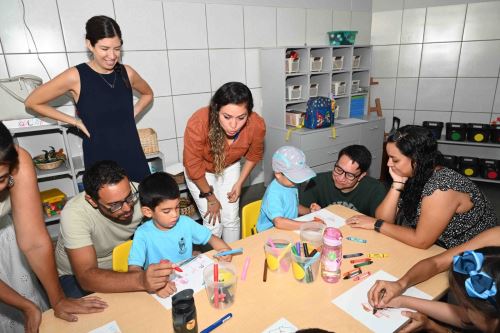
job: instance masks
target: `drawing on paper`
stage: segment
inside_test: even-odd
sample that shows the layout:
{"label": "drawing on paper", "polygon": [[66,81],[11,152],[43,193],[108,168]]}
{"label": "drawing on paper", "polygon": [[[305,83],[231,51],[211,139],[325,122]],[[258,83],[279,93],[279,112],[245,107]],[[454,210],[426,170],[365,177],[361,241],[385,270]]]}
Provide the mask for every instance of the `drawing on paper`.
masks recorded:
{"label": "drawing on paper", "polygon": [[361,306],[363,309],[365,311],[372,314],[374,316],[378,318],[383,318],[381,317],[390,318],[390,314],[384,309],[378,309],[374,315],[373,312],[373,307],[368,303],[361,303]]}

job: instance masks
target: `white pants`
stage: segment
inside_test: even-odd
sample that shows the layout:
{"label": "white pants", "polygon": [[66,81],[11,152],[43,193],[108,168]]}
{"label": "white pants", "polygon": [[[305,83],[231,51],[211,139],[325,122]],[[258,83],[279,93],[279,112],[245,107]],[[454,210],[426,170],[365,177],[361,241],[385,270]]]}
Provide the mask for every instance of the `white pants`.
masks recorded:
{"label": "white pants", "polygon": [[203,219],[203,224],[211,230],[212,234],[222,238],[225,242],[230,243],[240,239],[239,197],[235,203],[228,203],[227,193],[231,191],[233,186],[239,178],[241,169],[240,162],[236,162],[225,169],[221,175],[206,172],[205,175],[208,184],[212,186],[215,194],[221,205],[221,222],[213,225],[209,222],[209,216],[203,217],[207,211],[207,199],[203,198],[199,198],[200,191],[194,182],[187,176],[187,172],[185,171],[187,186],[192,196]]}

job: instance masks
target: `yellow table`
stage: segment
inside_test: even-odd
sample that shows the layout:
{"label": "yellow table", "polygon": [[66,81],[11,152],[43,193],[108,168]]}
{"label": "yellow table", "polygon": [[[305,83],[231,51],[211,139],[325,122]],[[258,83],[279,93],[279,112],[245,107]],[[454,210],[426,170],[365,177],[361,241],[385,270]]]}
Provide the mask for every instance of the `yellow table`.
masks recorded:
{"label": "yellow table", "polygon": [[[216,332],[260,332],[283,316],[299,328],[318,327],[339,333],[369,332],[365,326],[331,303],[332,300],[356,284],[353,280],[343,280],[335,284],[326,283],[320,277],[310,285],[297,282],[291,272],[285,275],[268,271],[267,282],[262,282],[263,268],[265,259],[263,246],[269,236],[275,233],[285,233],[295,240],[300,239],[297,233],[273,229],[233,243],[232,248],[244,247],[244,254],[233,257],[233,261],[240,275],[246,257],[250,255],[251,261],[246,280],[238,282],[235,303],[227,310],[218,310],[210,307],[205,291],[201,291],[195,295],[199,331],[208,326],[230,311],[234,317],[218,328]],[[74,333],[90,331],[115,319],[123,333],[132,332],[173,332],[172,325],[171,311],[165,309],[152,297],[145,292],[130,292],[111,294],[96,294],[108,303],[108,308],[102,313],[87,315],[80,315],[78,323],[69,323],[54,317],[52,310],[46,311],[43,316],[40,332],[70,332]],[[425,251],[414,248],[370,230],[353,229],[348,226],[341,227],[344,236],[355,236],[368,240],[366,244],[343,241],[343,253],[367,252],[381,252],[390,254],[389,258],[378,259],[371,265],[363,268],[373,273],[381,269],[397,277],[401,276],[413,265],[422,259],[438,254],[444,250],[436,245]],[[427,281],[416,286],[436,299],[445,293],[448,287],[446,272],[442,273]],[[336,214],[346,218],[358,213],[341,206],[330,206],[329,209]],[[353,268],[348,260],[343,260],[342,273]]]}

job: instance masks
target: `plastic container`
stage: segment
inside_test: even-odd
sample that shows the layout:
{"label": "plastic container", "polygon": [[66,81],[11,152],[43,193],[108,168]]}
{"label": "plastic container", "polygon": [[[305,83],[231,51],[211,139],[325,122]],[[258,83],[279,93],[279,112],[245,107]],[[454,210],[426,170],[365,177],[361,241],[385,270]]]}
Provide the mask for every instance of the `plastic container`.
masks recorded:
{"label": "plastic container", "polygon": [[[233,264],[221,261],[217,263],[217,274],[213,273],[215,269],[215,264],[205,267],[203,274],[203,278],[208,299],[211,306],[217,309],[224,309],[229,307],[234,303],[236,290],[237,280],[236,268]],[[215,277],[217,275],[217,280]]]}
{"label": "plastic container", "polygon": [[486,124],[470,123],[467,126],[467,139],[468,141],[480,143],[488,141],[490,137],[490,132],[491,130],[490,125]]}
{"label": "plastic container", "polygon": [[444,123],[443,122],[425,121],[423,123],[423,127],[428,128],[432,133],[435,140],[440,140]]}
{"label": "plastic container", "polygon": [[361,62],[361,56],[359,55],[353,55],[352,60],[352,67],[353,69],[357,69],[360,68]]}
{"label": "plastic container", "polygon": [[343,95],[346,94],[346,82],[344,81],[332,81],[332,94],[335,96]]}
{"label": "plastic container", "polygon": [[328,33],[329,37],[330,45],[352,45],[355,43],[355,39],[358,32],[359,31],[331,31],[329,32]]}
{"label": "plastic container", "polygon": [[173,328],[175,333],[198,333],[197,315],[196,310],[193,294],[194,293],[193,289],[186,289],[179,292],[172,296],[172,318]]}
{"label": "plastic container", "polygon": [[301,99],[302,93],[302,85],[288,85],[286,89],[286,99],[289,100],[294,100]]}
{"label": "plastic container", "polygon": [[335,71],[339,71],[343,70],[343,66],[344,56],[333,56],[332,60],[333,62],[332,70]]}
{"label": "plastic container", "polygon": [[288,73],[295,73],[299,72],[300,64],[300,58],[286,58],[285,61],[285,72]]}
{"label": "plastic container", "polygon": [[450,169],[457,171],[458,169],[458,157],[453,155],[443,155],[443,162],[444,166]]}
{"label": "plastic container", "polygon": [[485,179],[496,180],[500,179],[500,161],[491,159],[481,159],[479,160],[480,170],[480,176]]}
{"label": "plastic container", "polygon": [[303,124],[305,114],[304,113],[300,111],[290,110],[291,111],[286,111],[286,125],[288,126],[301,127]]}
{"label": "plastic container", "polygon": [[459,172],[466,176],[471,177],[477,177],[479,174],[479,159],[474,157],[459,157],[459,161],[458,165],[459,169]]}
{"label": "plastic container", "polygon": [[310,86],[309,93],[309,97],[316,97],[318,96],[319,88],[319,84],[317,83],[311,83]]}
{"label": "plastic container", "polygon": [[54,188],[55,189],[51,189],[44,191],[40,192],[41,201],[42,201],[43,210],[47,217],[55,216],[59,214],[63,208],[66,202],[66,196],[63,192],[58,189]]}
{"label": "plastic container", "polygon": [[466,137],[467,129],[467,124],[461,123],[455,123],[450,122],[446,123],[446,140],[455,141],[465,141]]}
{"label": "plastic container", "polygon": [[352,80],[351,91],[351,93],[356,93],[360,91],[361,90],[360,87],[360,80]]}
{"label": "plastic container", "polygon": [[313,72],[320,72],[322,69],[323,57],[310,57],[310,71]]}
{"label": "plastic container", "polygon": [[325,229],[323,236],[323,244],[321,258],[321,275],[324,281],[328,283],[335,283],[339,281],[341,276],[342,250],[342,234],[337,228],[329,227]]}
{"label": "plastic container", "polygon": [[494,125],[491,125],[491,136],[490,141],[493,143],[500,144],[500,125],[496,124],[492,124]]}

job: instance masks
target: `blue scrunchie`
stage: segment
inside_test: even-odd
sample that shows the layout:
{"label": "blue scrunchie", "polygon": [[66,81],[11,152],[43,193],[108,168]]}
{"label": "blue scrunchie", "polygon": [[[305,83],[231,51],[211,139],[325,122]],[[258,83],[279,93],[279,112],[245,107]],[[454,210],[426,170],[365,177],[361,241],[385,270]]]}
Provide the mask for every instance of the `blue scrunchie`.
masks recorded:
{"label": "blue scrunchie", "polygon": [[495,296],[497,292],[496,284],[492,277],[481,270],[484,262],[484,255],[481,253],[473,251],[466,251],[460,256],[455,256],[453,259],[453,270],[458,273],[469,275],[465,282],[465,286],[468,296],[487,300],[491,302],[496,307],[496,302],[493,296]]}

